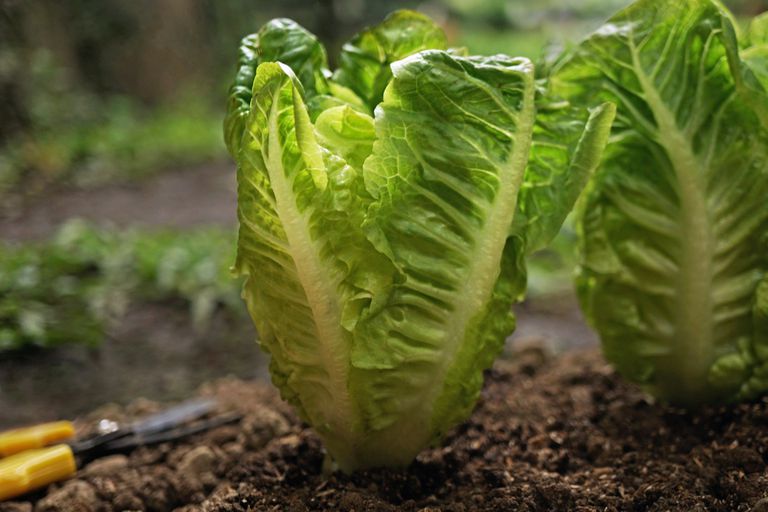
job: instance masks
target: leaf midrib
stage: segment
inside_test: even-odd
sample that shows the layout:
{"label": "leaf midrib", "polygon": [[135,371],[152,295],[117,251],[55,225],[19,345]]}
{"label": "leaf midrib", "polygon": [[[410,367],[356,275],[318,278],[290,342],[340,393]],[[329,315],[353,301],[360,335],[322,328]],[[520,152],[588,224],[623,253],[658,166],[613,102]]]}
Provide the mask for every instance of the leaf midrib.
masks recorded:
{"label": "leaf midrib", "polygon": [[[535,91],[530,75],[521,72],[525,86],[524,90],[523,107],[519,112],[515,134],[509,134],[514,145],[506,165],[501,166],[499,172],[499,188],[489,213],[487,222],[475,240],[475,250],[468,260],[474,263],[465,281],[465,287],[459,292],[463,300],[457,303],[457,308],[445,330],[450,336],[446,343],[433,380],[435,386],[429,390],[429,403],[433,405],[444,389],[446,375],[455,361],[456,355],[465,341],[470,321],[480,312],[490,296],[499,275],[503,251],[517,204],[518,195],[523,181],[530,151],[535,113],[534,97]],[[441,418],[432,417],[433,424],[441,424]]]}
{"label": "leaf midrib", "polygon": [[[267,168],[277,207],[276,211],[283,227],[298,276],[312,312],[318,338],[318,350],[323,360],[322,367],[328,374],[330,385],[329,391],[335,402],[332,408],[322,404],[321,409],[334,411],[335,424],[330,428],[335,431],[349,432],[353,427],[355,417],[348,389],[348,362],[349,346],[342,329],[341,314],[337,293],[338,285],[328,278],[329,274],[320,258],[321,248],[310,235],[309,218],[298,210],[292,190],[292,184],[286,175],[282,160],[282,147],[279,140],[278,109],[281,86],[275,91],[268,121],[268,143]],[[308,414],[317,408],[317,404],[304,404],[304,409]],[[296,104],[296,91],[292,88],[294,99],[293,109],[304,107]],[[312,422],[320,428],[319,422]]]}
{"label": "leaf midrib", "polygon": [[681,229],[680,234],[680,273],[677,281],[676,338],[671,345],[674,349],[665,358],[667,363],[663,371],[674,374],[686,389],[681,389],[680,394],[694,396],[702,392],[707,383],[707,374],[714,356],[712,314],[713,263],[714,243],[706,197],[706,185],[699,170],[703,165],[696,156],[690,140],[678,126],[675,117],[664,102],[649,76],[645,72],[641,64],[637,48],[630,39],[630,47],[634,68],[647,102],[657,123],[659,134],[658,142],[665,150],[669,158],[679,186],[680,212]]}

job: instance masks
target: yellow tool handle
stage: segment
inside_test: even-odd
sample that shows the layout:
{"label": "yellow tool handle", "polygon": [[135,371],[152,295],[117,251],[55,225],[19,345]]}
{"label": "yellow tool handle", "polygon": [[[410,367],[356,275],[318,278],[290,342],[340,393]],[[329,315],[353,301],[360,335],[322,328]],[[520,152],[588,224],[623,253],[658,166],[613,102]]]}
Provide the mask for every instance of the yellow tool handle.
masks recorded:
{"label": "yellow tool handle", "polygon": [[23,428],[13,430],[0,433],[0,457],[5,457],[33,449],[42,448],[51,444],[65,440],[73,437],[75,433],[73,423],[66,421],[60,421]]}
{"label": "yellow tool handle", "polygon": [[59,445],[52,447],[27,451],[0,460],[0,501],[18,496],[74,475],[77,471],[75,458],[71,448],[67,445]]}

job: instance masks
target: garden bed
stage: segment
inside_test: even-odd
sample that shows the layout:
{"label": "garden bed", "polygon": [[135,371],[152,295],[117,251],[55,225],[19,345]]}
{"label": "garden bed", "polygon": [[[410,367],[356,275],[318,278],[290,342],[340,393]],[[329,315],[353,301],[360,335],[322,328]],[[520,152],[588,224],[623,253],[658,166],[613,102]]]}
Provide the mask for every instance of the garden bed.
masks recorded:
{"label": "garden bed", "polygon": [[[91,463],[74,479],[32,496],[32,501],[0,504],[0,512],[34,511],[192,510],[241,512],[254,510],[429,511],[509,510],[532,511],[603,510],[768,511],[766,464],[768,457],[768,400],[736,406],[708,409],[696,414],[650,404],[639,391],[623,382],[594,351],[577,351],[552,359],[537,349],[523,349],[510,361],[499,361],[488,377],[481,401],[472,418],[455,430],[441,447],[426,451],[405,471],[379,470],[349,475],[322,473],[324,455],[318,438],[297,420],[269,386],[229,378],[205,386],[200,392],[218,396],[224,407],[240,410],[245,415],[240,425],[226,426],[177,444],[139,449],[127,457],[116,456]],[[157,408],[157,404],[139,400],[127,408],[105,407],[80,421],[81,427],[102,416],[121,417],[143,414]]]}

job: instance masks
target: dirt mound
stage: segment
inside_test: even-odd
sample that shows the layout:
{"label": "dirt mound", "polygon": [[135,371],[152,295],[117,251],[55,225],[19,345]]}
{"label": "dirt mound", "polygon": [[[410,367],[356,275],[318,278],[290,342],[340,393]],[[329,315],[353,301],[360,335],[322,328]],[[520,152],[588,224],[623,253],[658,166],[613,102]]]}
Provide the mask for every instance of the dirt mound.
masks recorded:
{"label": "dirt mound", "polygon": [[[737,406],[708,409],[695,414],[648,403],[640,392],[624,383],[593,351],[577,352],[550,360],[536,349],[518,353],[514,362],[500,362],[489,374],[481,402],[471,419],[453,432],[441,447],[425,451],[410,467],[402,471],[384,470],[368,471],[350,475],[322,473],[324,455],[318,438],[303,426],[268,386],[231,379],[210,384],[201,393],[218,395],[224,404],[246,414],[240,425],[226,426],[174,445],[167,444],[93,462],[78,473],[77,478],[30,497],[31,501],[0,504],[0,511],[70,511],[165,510],[246,512],[258,510],[423,511],[561,511],[620,510],[727,511],[768,510],[766,464],[768,453],[768,400]],[[154,410],[158,405],[139,400],[128,408],[97,411],[80,421],[83,426],[101,416],[130,417]]]}

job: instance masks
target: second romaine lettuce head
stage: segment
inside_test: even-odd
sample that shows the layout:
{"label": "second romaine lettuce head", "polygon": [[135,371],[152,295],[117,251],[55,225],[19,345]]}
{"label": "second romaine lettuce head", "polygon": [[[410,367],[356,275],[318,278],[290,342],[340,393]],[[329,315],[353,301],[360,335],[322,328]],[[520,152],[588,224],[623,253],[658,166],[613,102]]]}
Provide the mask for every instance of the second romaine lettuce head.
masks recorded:
{"label": "second romaine lettuce head", "polygon": [[469,415],[482,387],[482,371],[489,367],[516,323],[509,308],[525,292],[525,255],[553,238],[600,158],[615,111],[610,104],[590,112],[550,98],[544,85],[535,83],[533,64],[524,58],[463,56],[448,48],[443,32],[427,16],[402,10],[343,46],[339,70],[329,72],[324,49],[314,36],[290,20],[275,20],[244,40],[225,125],[226,144],[238,164],[238,212],[240,223],[236,271],[248,277],[243,292],[264,348],[271,354],[271,378],[282,394],[318,432],[341,469],[407,465],[419,451]]}
{"label": "second romaine lettuce head", "polygon": [[766,16],[754,20],[749,36],[739,43],[731,16],[717,0],[641,0],[617,15],[584,42],[556,69],[552,88],[577,105],[610,100],[619,106],[605,161],[588,189],[580,217],[581,263],[578,282],[583,308],[601,335],[605,354],[623,374],[664,400],[689,405],[749,398],[768,390],[768,96],[766,89]]}

